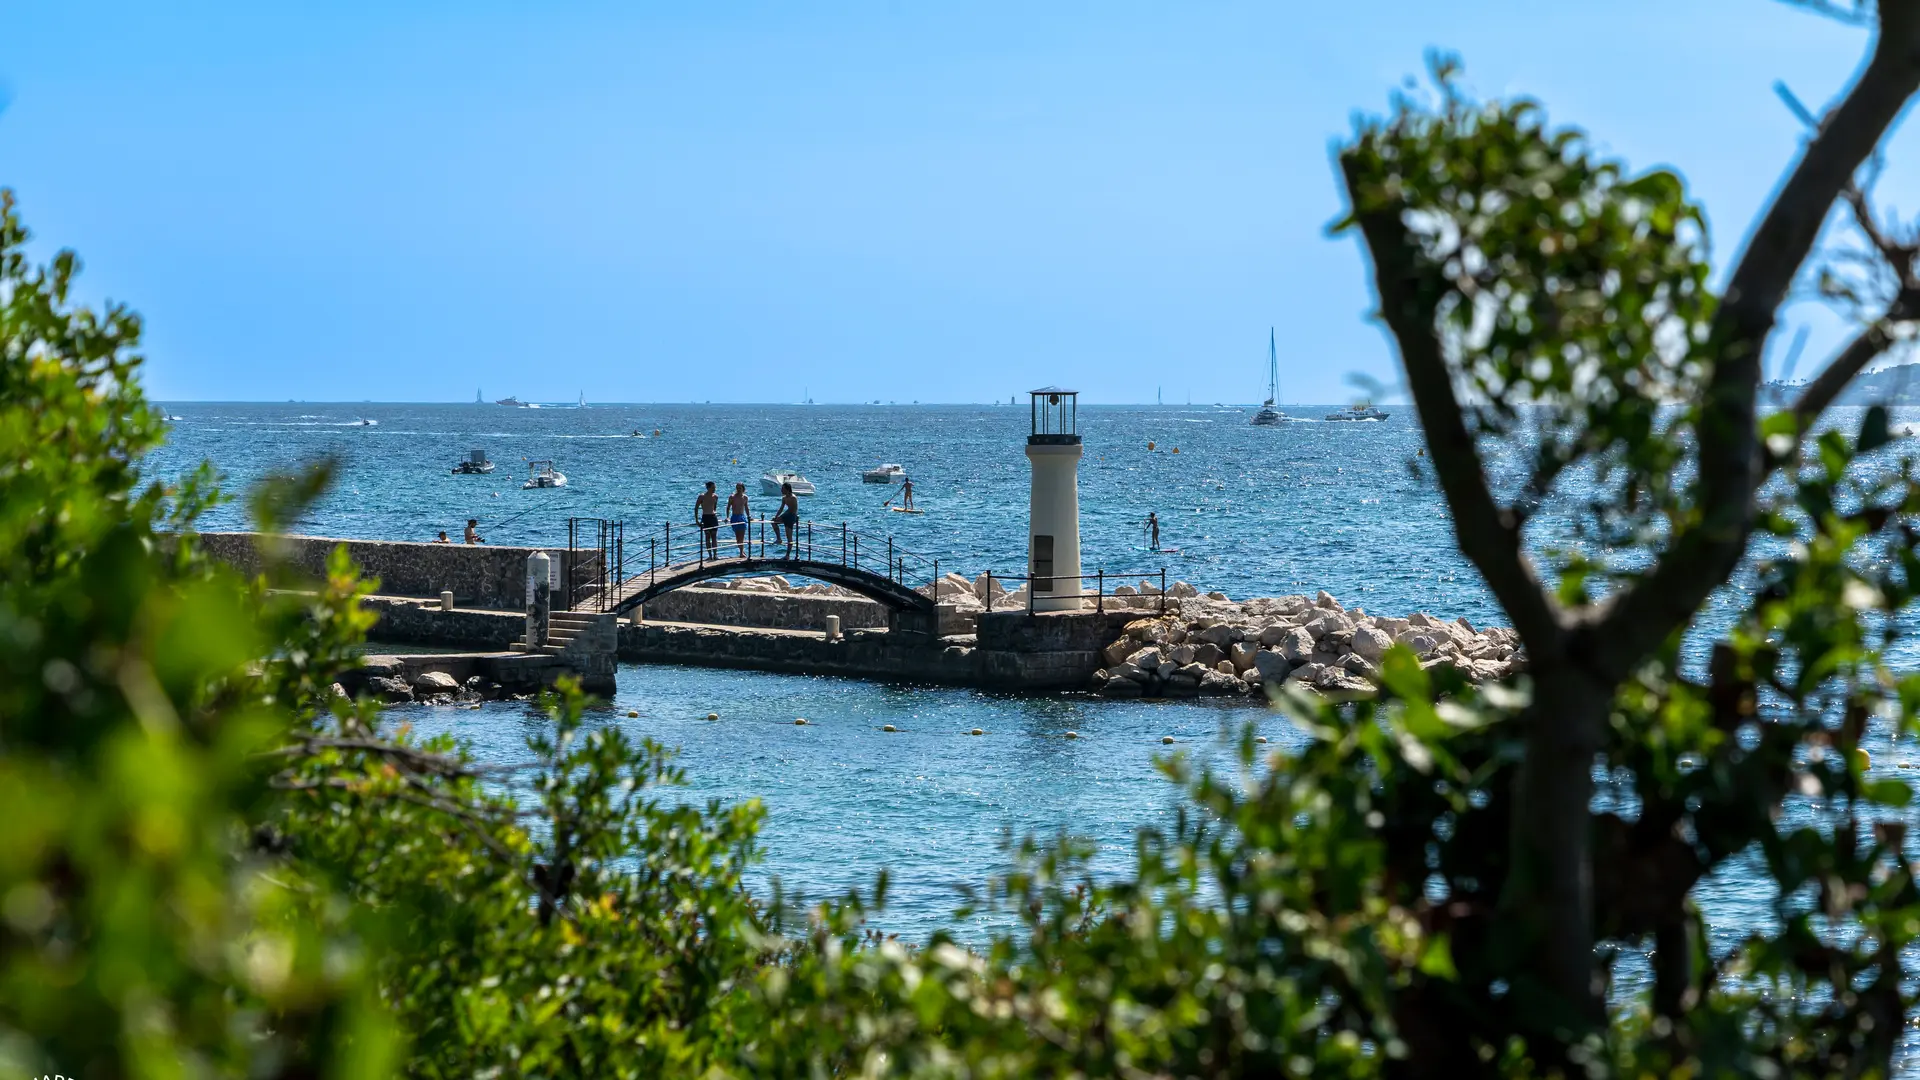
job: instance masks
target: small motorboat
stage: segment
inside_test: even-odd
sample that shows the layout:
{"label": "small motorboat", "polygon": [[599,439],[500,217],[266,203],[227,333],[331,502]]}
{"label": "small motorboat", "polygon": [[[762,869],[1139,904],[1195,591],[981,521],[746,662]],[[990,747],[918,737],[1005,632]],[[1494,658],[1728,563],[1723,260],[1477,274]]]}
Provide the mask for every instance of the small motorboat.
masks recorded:
{"label": "small motorboat", "polygon": [[862,472],[863,482],[877,484],[898,484],[903,482],[907,479],[907,475],[903,467],[896,463],[886,463]]}
{"label": "small motorboat", "polygon": [[518,400],[516,396],[510,395],[507,397],[496,400],[495,404],[508,407],[516,407],[514,408],[526,407],[525,404]]}
{"label": "small motorboat", "polygon": [[356,426],[365,426],[369,427],[378,425],[378,421],[373,419],[361,418],[356,421]]}
{"label": "small motorboat", "polygon": [[1376,409],[1368,402],[1360,402],[1347,409],[1328,414],[1325,419],[1329,421],[1383,421],[1389,418],[1390,414]]}
{"label": "small motorboat", "polygon": [[494,470],[495,464],[488,459],[483,449],[472,449],[468,453],[466,458],[458,462],[451,470],[453,474],[491,474]]}
{"label": "small motorboat", "polygon": [[773,470],[764,474],[761,480],[763,493],[771,495],[781,495],[783,485],[791,485],[793,493],[797,496],[811,496],[816,493],[815,486],[800,473],[789,470]]}
{"label": "small motorboat", "polygon": [[530,468],[529,478],[523,485],[523,489],[548,488],[563,487],[567,485],[567,477],[555,468],[551,460],[538,460],[529,462]]}

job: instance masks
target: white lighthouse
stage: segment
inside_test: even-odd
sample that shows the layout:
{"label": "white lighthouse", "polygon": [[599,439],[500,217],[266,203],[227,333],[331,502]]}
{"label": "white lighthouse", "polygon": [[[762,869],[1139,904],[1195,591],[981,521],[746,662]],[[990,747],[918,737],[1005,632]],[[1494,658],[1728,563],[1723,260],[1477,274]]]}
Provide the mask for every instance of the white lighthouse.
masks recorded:
{"label": "white lighthouse", "polygon": [[1054,387],[1031,391],[1032,428],[1026,449],[1032,468],[1029,540],[1029,569],[1032,604],[1035,611],[1060,611],[1079,610],[1082,590],[1077,491],[1077,466],[1082,453],[1081,438],[1077,432],[1077,392]]}

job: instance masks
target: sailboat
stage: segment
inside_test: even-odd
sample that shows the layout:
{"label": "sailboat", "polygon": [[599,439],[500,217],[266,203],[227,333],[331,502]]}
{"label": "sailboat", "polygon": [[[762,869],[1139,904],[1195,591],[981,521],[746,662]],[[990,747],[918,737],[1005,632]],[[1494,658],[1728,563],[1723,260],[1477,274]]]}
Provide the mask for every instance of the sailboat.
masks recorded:
{"label": "sailboat", "polygon": [[1251,420],[1252,425],[1265,426],[1277,425],[1285,420],[1284,414],[1276,410],[1278,369],[1277,362],[1277,346],[1275,338],[1274,329],[1270,326],[1269,361],[1269,391],[1263,406]]}
{"label": "sailboat", "polygon": [[585,401],[584,392],[581,390],[578,401],[577,408],[582,409],[590,408]]}

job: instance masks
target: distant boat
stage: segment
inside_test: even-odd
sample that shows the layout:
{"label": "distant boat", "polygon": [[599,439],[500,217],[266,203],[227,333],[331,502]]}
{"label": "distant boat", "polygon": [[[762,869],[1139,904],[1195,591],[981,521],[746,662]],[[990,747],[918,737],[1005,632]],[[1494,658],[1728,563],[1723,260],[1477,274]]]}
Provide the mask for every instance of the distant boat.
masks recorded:
{"label": "distant boat", "polygon": [[476,395],[475,404],[483,404],[484,402],[483,396],[481,391],[478,387],[476,390]]}
{"label": "distant boat", "polygon": [[903,467],[896,463],[885,463],[873,469],[866,470],[862,474],[863,481],[867,483],[886,484],[896,484],[907,480],[907,475]]}
{"label": "distant boat", "polygon": [[555,468],[551,460],[537,460],[529,462],[530,468],[529,478],[523,485],[523,489],[550,488],[563,487],[567,485],[567,477]]}
{"label": "distant boat", "polygon": [[363,418],[357,420],[356,426],[378,426],[378,420]]}
{"label": "distant boat", "polygon": [[782,495],[782,485],[790,484],[794,495],[799,496],[811,496],[816,494],[815,486],[800,473],[789,470],[773,470],[764,474],[761,480],[763,493],[771,495]]}
{"label": "distant boat", "polygon": [[456,464],[452,469],[453,474],[489,474],[494,471],[495,464],[488,459],[484,449],[475,448],[469,451],[467,457]]}
{"label": "distant boat", "polygon": [[584,409],[589,408],[585,400],[584,391],[580,392],[577,408]]}
{"label": "distant boat", "polygon": [[1347,409],[1328,414],[1325,419],[1329,421],[1383,421],[1389,418],[1390,414],[1377,409],[1366,402],[1360,402]]}
{"label": "distant boat", "polygon": [[1279,424],[1285,420],[1285,415],[1276,409],[1278,368],[1277,363],[1277,350],[1274,329],[1270,326],[1269,361],[1269,391],[1263,406],[1250,421],[1255,426],[1270,426]]}
{"label": "distant boat", "polygon": [[520,408],[528,406],[515,397],[517,396],[510,396],[496,400],[495,404],[503,406]]}

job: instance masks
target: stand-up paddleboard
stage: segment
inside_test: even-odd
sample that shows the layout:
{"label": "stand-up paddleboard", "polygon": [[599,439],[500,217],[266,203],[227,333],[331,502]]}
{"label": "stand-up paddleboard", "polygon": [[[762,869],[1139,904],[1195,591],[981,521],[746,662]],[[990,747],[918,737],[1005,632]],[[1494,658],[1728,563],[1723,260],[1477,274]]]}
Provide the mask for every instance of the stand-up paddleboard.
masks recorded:
{"label": "stand-up paddleboard", "polygon": [[901,507],[888,507],[892,512],[912,514],[923,514],[927,511],[920,509],[912,509]]}

